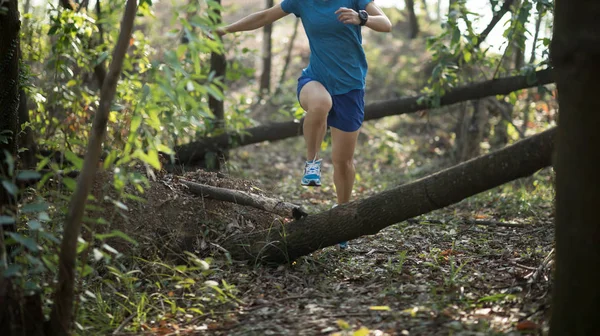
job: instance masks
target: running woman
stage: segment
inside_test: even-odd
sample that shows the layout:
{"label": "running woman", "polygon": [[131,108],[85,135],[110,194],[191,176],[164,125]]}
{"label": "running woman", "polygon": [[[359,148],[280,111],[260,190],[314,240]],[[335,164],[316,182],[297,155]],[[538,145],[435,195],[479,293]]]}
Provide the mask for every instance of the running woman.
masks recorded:
{"label": "running woman", "polygon": [[[309,41],[311,54],[308,67],[304,68],[298,80],[297,97],[301,106],[306,112],[303,125],[303,132],[306,145],[306,160],[301,185],[306,186],[321,186],[321,161],[317,154],[329,126],[331,131],[332,147],[332,160],[334,168],[334,182],[336,189],[338,204],[350,202],[355,176],[355,170],[353,158],[358,135],[364,119],[364,107],[365,83],[368,67],[363,47],[361,30],[363,26],[379,32],[391,32],[392,26],[390,20],[372,0],[283,0],[279,5],[248,15],[244,18],[217,31],[220,36],[230,33],[255,30],[278,20],[290,14],[300,18]],[[341,248],[347,247],[347,242],[339,244]]]}

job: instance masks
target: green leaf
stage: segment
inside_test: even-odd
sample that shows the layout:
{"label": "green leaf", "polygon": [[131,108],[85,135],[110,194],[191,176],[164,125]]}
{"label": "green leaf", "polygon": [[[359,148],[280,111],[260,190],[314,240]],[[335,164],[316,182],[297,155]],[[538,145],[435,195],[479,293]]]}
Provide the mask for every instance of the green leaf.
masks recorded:
{"label": "green leaf", "polygon": [[161,165],[158,154],[157,150],[153,149],[150,149],[148,152],[148,159],[149,159],[148,163],[154,168],[158,170],[162,169],[161,168]]}
{"label": "green leaf", "polygon": [[141,116],[137,115],[136,115],[132,117],[130,125],[130,131],[131,133],[135,133],[138,129],[141,124],[142,119]]}
{"label": "green leaf", "polygon": [[40,212],[38,215],[38,217],[39,221],[44,222],[49,222],[51,219],[47,213],[45,212]]}
{"label": "green leaf", "polygon": [[10,264],[12,265],[8,265],[8,267],[2,272],[3,277],[11,277],[20,275],[21,267],[22,269],[21,265],[15,264]]}
{"label": "green leaf", "polygon": [[37,231],[43,228],[40,221],[36,220],[30,220],[27,224],[32,231]]}
{"label": "green leaf", "polygon": [[136,241],[121,231],[117,230],[114,230],[107,234],[96,234],[95,237],[100,240],[104,240],[108,238],[117,237],[122,239],[135,245],[138,245],[137,241]]}
{"label": "green leaf", "polygon": [[59,242],[61,241],[52,234],[44,231],[40,231],[38,234],[42,237],[47,239],[57,244],[61,243]]}
{"label": "green leaf", "polygon": [[[13,176],[14,168],[15,163],[14,158],[8,151],[4,150],[5,156],[5,161],[8,166],[8,174],[9,176]],[[10,135],[11,134],[13,133],[9,131]]]}
{"label": "green leaf", "polygon": [[20,180],[37,180],[41,178],[41,174],[39,172],[28,170],[24,171],[20,171],[17,176],[17,179]]}
{"label": "green leaf", "polygon": [[77,183],[73,178],[65,177],[64,179],[63,177],[63,182],[66,187],[71,191],[75,191]]}
{"label": "green leaf", "polygon": [[36,241],[31,238],[12,232],[8,232],[8,235],[14,239],[15,241],[29,249],[30,251],[35,252],[39,251],[39,246]]}
{"label": "green leaf", "polygon": [[14,218],[10,216],[0,215],[0,225],[12,225],[16,223]]}
{"label": "green leaf", "polygon": [[455,25],[453,32],[451,43],[452,45],[456,45],[459,43],[461,35],[461,32],[457,25],[456,27]]}
{"label": "green leaf", "polygon": [[32,203],[24,205],[21,209],[21,212],[26,213],[35,213],[44,211],[48,210],[49,206],[46,202],[39,202],[37,203]]}
{"label": "green leaf", "polygon": [[98,65],[102,63],[107,59],[109,55],[108,51],[103,51],[99,56],[95,62],[94,66]]}
{"label": "green leaf", "polygon": [[75,169],[81,170],[83,165],[83,159],[78,156],[74,153],[70,151],[66,150],[64,154],[65,154],[65,158],[70,162],[77,168]]}
{"label": "green leaf", "polygon": [[168,154],[172,154],[174,153],[172,149],[167,146],[163,144],[158,144],[157,146],[157,150],[163,153]]}
{"label": "green leaf", "polygon": [[86,264],[84,267],[84,270],[82,274],[82,277],[85,277],[92,273],[95,270],[92,267]]}
{"label": "green leaf", "polygon": [[18,191],[18,187],[12,182],[7,180],[3,180],[2,183],[2,184],[7,192],[14,196],[17,196]]}
{"label": "green leaf", "polygon": [[472,55],[469,51],[465,50],[463,54],[463,57],[466,63],[469,63],[472,57]]}
{"label": "green leaf", "polygon": [[383,311],[387,311],[391,310],[389,306],[370,306],[369,309],[372,310]]}

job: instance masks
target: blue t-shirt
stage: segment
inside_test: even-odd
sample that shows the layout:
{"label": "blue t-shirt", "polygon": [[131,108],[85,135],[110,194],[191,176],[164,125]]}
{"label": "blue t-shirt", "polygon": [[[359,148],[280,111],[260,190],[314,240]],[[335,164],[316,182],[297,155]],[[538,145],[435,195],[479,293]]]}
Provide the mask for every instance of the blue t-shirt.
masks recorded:
{"label": "blue t-shirt", "polygon": [[365,9],[372,0],[282,0],[281,5],[284,12],[293,14],[301,19],[309,42],[311,52],[309,65],[302,71],[302,75],[318,81],[325,86],[331,95],[343,94],[356,89],[364,89],[368,66],[362,44],[361,26],[352,24],[344,24],[338,20],[338,15],[334,13],[341,7],[351,8],[357,11]]}

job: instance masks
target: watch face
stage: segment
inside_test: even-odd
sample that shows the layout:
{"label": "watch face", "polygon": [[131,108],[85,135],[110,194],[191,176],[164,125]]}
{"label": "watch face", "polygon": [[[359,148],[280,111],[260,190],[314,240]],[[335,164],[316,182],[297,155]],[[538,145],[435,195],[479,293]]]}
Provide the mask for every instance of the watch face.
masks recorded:
{"label": "watch face", "polygon": [[359,13],[359,15],[362,20],[366,20],[368,16],[368,13],[366,11],[362,10]]}

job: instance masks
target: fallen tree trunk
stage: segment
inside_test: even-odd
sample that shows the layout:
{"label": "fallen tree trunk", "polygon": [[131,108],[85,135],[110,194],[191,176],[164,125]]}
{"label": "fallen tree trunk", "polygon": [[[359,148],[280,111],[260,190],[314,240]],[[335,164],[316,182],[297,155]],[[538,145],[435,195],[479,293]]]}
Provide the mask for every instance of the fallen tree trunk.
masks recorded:
{"label": "fallen tree trunk", "polygon": [[194,182],[183,180],[179,181],[186,186],[191,193],[204,197],[209,197],[217,200],[235,203],[241,205],[249,206],[280,215],[280,216],[298,219],[308,215],[306,211],[301,206],[286,202],[276,199],[249,193],[242,191],[216,187],[200,184]]}
{"label": "fallen tree trunk", "polygon": [[259,260],[265,262],[289,262],[322,248],[365,235],[372,235],[389,226],[458,202],[464,199],[522,177],[529,176],[541,169],[550,166],[553,151],[556,128],[553,128],[492,153],[476,158],[407,184],[402,185],[367,198],[340,205],[332,210],[312,215],[285,225],[249,234],[234,236],[224,244],[234,258],[242,260]]}
{"label": "fallen tree trunk", "polygon": [[[213,151],[233,148],[266,141],[275,141],[302,135],[302,120],[259,126],[244,130],[237,133],[228,133],[179,146],[175,148],[176,157],[178,164],[193,164],[203,160],[206,153]],[[551,83],[553,82],[552,69],[536,71],[534,79],[528,76],[516,76],[491,80],[456,88],[450,91],[440,99],[440,107],[466,101],[497,95],[505,95],[518,90]],[[414,96],[372,103],[365,107],[365,121],[372,120],[394,115],[398,115],[416,112],[429,108],[426,102],[427,95]]]}

